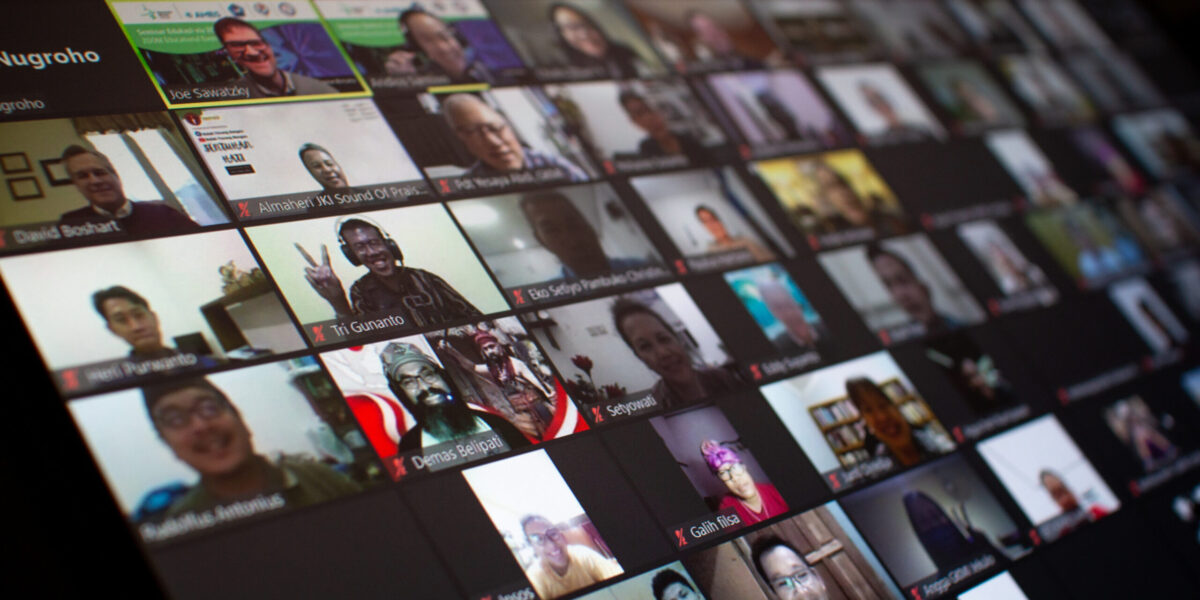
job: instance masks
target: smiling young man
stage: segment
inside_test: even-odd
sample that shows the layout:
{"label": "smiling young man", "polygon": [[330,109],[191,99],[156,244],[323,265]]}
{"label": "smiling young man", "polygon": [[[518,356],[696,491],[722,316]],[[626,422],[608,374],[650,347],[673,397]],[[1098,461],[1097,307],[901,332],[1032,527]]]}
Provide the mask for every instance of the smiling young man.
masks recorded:
{"label": "smiling young man", "polygon": [[184,214],[162,201],[145,201],[133,202],[126,196],[120,176],[107,156],[79,145],[72,145],[64,150],[61,160],[73,185],[87,201],[88,205],[61,215],[59,225],[65,227],[98,229],[96,233],[108,233],[100,230],[115,221],[120,230],[128,234],[137,236],[156,233],[171,233],[199,229],[198,225]]}
{"label": "smiling young man", "polygon": [[342,222],[338,229],[339,242],[352,265],[366,267],[368,272],[350,285],[349,298],[331,264],[327,248],[323,245],[321,263],[317,263],[307,252],[300,249],[309,266],[305,268],[305,277],[314,290],[329,303],[338,317],[390,312],[404,316],[406,323],[418,326],[427,326],[474,317],[482,316],[482,312],[439,276],[424,270],[403,266],[401,251],[397,243],[377,226],[360,218],[351,218]]}
{"label": "smiling young man", "polygon": [[[106,326],[110,332],[125,341],[131,348],[128,358],[139,361],[169,358],[180,356],[181,352],[164,344],[158,316],[150,307],[147,300],[135,292],[123,286],[114,286],[94,292],[92,299],[95,310],[104,318]],[[197,367],[210,367],[219,364],[217,360],[209,356],[198,356]]]}
{"label": "smiling young man", "polygon": [[273,49],[255,26],[248,22],[234,17],[224,17],[213,24],[214,33],[229,56],[245,75],[234,83],[248,86],[250,98],[260,98],[339,93],[336,88],[320,80],[284,70],[279,68]]}
{"label": "smiling young man", "polygon": [[238,410],[223,391],[203,377],[180,379],[142,389],[146,410],[155,430],[174,455],[199,475],[199,480],[166,508],[164,516],[171,517],[208,510],[233,502],[278,494],[286,506],[294,507],[314,504],[361,490],[360,485],[329,467],[313,460],[281,456],[274,463],[255,451],[252,434]]}
{"label": "smiling young man", "polygon": [[527,571],[527,575],[539,597],[547,600],[561,596],[621,574],[623,570],[615,560],[606,558],[590,548],[576,544],[569,544],[563,532],[546,517],[534,514],[521,518],[521,525],[527,541],[533,549],[538,559]]}

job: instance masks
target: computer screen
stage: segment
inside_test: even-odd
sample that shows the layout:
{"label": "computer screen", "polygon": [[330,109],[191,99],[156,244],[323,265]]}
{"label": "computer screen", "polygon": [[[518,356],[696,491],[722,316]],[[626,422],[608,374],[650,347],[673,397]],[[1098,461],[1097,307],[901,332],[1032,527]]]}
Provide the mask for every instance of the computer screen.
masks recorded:
{"label": "computer screen", "polygon": [[[96,554],[87,566],[144,593],[179,599],[231,597],[712,600],[1193,597],[1200,593],[1200,361],[1200,139],[1195,132],[1200,82],[1189,59],[1140,4],[1127,0],[78,0],[7,5],[0,54],[0,262],[14,417],[12,493],[56,534],[76,529]],[[70,541],[49,535],[34,545],[52,562]]]}

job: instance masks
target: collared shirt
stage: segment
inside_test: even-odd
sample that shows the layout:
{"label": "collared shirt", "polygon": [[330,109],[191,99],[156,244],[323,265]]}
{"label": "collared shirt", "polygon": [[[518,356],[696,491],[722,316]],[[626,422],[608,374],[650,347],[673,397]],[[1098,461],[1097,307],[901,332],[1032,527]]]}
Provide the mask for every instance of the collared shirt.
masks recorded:
{"label": "collared shirt", "polygon": [[[548,167],[557,167],[563,170],[570,182],[581,182],[589,179],[588,175],[578,166],[565,158],[550,155],[528,147],[523,147],[524,160],[521,169],[530,170]],[[496,175],[507,172],[495,169],[482,161],[478,161],[467,170],[466,175],[474,176],[485,175]]]}
{"label": "collared shirt", "polygon": [[127,198],[124,203],[116,211],[110,212],[94,204],[90,205],[93,211],[102,216],[110,218],[116,218],[118,219],[127,217],[131,215],[133,211],[132,203]]}
{"label": "collared shirt", "polygon": [[278,72],[282,74],[284,81],[284,88],[283,92],[277,92],[273,89],[260,85],[256,79],[248,73],[236,82],[248,85],[251,98],[261,98],[289,96],[325,94],[339,93],[337,89],[321,80],[279,69]]}

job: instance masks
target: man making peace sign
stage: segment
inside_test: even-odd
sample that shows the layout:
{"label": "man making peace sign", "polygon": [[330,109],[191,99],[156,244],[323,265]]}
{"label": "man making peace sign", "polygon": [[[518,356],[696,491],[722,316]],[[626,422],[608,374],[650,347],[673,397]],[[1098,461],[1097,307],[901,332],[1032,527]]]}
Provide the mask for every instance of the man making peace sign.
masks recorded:
{"label": "man making peace sign", "polygon": [[483,315],[480,311],[438,275],[419,269],[403,266],[402,254],[396,242],[382,232],[379,227],[365,220],[353,218],[342,223],[338,230],[339,239],[351,264],[366,267],[369,271],[350,286],[348,299],[341,283],[331,266],[327,247],[322,245],[321,263],[317,263],[299,244],[295,245],[310,266],[305,268],[305,277],[314,290],[330,304],[339,318],[374,313],[400,313],[411,326],[423,327],[462,320]]}

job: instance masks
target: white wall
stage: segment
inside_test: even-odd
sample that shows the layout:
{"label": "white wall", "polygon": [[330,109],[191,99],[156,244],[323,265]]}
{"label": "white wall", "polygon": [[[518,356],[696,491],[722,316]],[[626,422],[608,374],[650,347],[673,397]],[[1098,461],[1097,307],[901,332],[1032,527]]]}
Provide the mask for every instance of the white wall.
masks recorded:
{"label": "white wall", "polygon": [[524,543],[524,534],[519,520],[527,514],[538,514],[557,524],[564,524],[587,515],[545,450],[537,450],[485,465],[464,470],[463,476],[498,531],[511,539]]}
{"label": "white wall", "polygon": [[945,134],[934,118],[891,65],[876,64],[822,69],[817,75],[828,91],[859,130],[868,135],[884,133],[887,128],[886,122],[867,102],[860,90],[860,85],[864,83],[874,86],[886,97],[904,124],[923,128],[933,135],[941,137]]}
{"label": "white wall", "polygon": [[[541,246],[519,205],[520,199],[527,194],[507,194],[492,197],[457,201],[448,205],[502,286],[511,287],[561,279],[563,266],[557,257]],[[661,263],[661,257],[608,184],[589,184],[559,188],[554,191],[562,194],[579,210],[599,237],[601,247],[609,258],[637,258],[653,263]],[[604,207],[613,202],[621,209],[622,217],[615,220]]]}
{"label": "white wall", "polygon": [[1058,474],[1084,507],[1096,503],[1110,512],[1119,508],[1119,502],[1053,415],[1048,415],[980,443],[977,447],[980,454],[1031,522],[1041,524],[1062,513],[1060,507],[1055,504],[1041,484],[1039,474],[1041,470],[1048,469]]}
{"label": "white wall", "polygon": [[[51,370],[126,356],[130,350],[129,345],[106,330],[104,320],[95,312],[91,296],[96,291],[116,285],[128,287],[144,297],[158,316],[164,341],[169,344],[172,337],[200,331],[219,356],[221,348],[199,309],[201,305],[222,297],[219,267],[232,260],[240,268],[248,271],[257,264],[236,231],[216,232],[15,257],[0,261],[0,271]],[[303,347],[293,328],[292,343],[286,347],[271,348],[277,352]]]}
{"label": "white wall", "polygon": [[[764,247],[768,247],[753,229],[730,204],[723,194],[714,176],[708,171],[693,171],[689,172],[641,177],[630,181],[682,254],[689,257],[702,256],[709,253],[709,246],[713,238],[700,222],[695,213],[696,207],[703,204],[713,210],[729,232],[735,238],[744,237],[754,240]],[[743,204],[750,204],[754,200],[742,195]]]}
{"label": "white wall", "polygon": [[[300,146],[311,142],[325,148],[341,166],[350,185],[356,186],[421,179],[421,174],[372,102],[366,99],[251,106],[203,110],[204,120],[198,128],[186,122],[182,126],[229,199],[239,199],[305,192],[317,192],[322,189],[305,168],[298,154]],[[246,135],[253,148],[235,151],[204,153],[196,133],[240,132]],[[255,169],[253,174],[227,175],[223,155],[241,152]]]}

